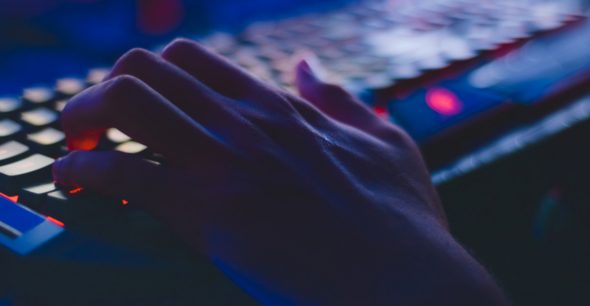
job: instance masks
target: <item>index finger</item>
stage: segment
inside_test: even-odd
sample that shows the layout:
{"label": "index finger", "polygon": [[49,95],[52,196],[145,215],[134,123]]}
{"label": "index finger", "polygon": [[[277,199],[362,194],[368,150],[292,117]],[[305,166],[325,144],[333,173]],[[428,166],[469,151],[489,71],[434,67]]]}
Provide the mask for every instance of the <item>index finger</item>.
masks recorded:
{"label": "index finger", "polygon": [[67,137],[67,141],[69,149],[90,150],[95,148],[103,132],[108,128],[113,127],[117,128],[134,139],[144,144],[154,151],[162,154],[170,159],[180,161],[188,161],[205,152],[215,155],[223,152],[224,145],[206,129],[138,79],[130,76],[119,76],[90,88],[76,96],[68,103],[62,114],[62,125]]}

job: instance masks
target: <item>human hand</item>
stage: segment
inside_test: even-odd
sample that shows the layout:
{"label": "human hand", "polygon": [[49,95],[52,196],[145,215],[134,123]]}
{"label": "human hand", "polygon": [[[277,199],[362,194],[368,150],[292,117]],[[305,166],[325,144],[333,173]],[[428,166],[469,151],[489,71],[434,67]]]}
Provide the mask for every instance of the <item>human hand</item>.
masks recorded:
{"label": "human hand", "polygon": [[[418,150],[408,136],[397,127],[381,119],[339,87],[320,82],[304,60],[297,67],[296,80],[302,99],[265,84],[218,56],[187,40],[176,40],[165,49],[161,56],[142,50],[131,50],[117,62],[107,80],[74,97],[63,112],[62,121],[70,149],[76,150],[55,163],[54,176],[57,182],[128,199],[166,223],[188,243],[204,253],[233,280],[264,304],[283,305],[498,305],[502,295],[482,267],[464,251],[448,232],[444,214]],[[166,165],[156,165],[138,157],[116,152],[86,151],[94,148],[104,131],[114,126],[166,158]]]}

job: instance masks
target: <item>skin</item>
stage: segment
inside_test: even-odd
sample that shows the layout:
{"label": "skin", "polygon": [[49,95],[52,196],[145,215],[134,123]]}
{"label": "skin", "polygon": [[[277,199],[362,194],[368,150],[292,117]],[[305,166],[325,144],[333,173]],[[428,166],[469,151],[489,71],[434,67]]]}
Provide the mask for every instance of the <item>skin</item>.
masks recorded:
{"label": "skin", "polygon": [[[139,49],[132,50],[120,58],[105,81],[88,89],[72,99],[63,112],[62,121],[71,153],[54,163],[54,177],[59,184],[82,187],[100,193],[128,199],[166,223],[191,246],[203,253],[235,282],[264,305],[506,305],[506,299],[485,269],[456,242],[449,232],[443,210],[416,145],[401,129],[379,118],[340,87],[321,82],[305,60],[296,66],[296,81],[301,98],[264,83],[222,58],[191,41],[181,39],[173,42],[160,55]],[[104,131],[113,126],[165,157],[166,165],[156,165],[135,156],[109,151],[92,151]]]}

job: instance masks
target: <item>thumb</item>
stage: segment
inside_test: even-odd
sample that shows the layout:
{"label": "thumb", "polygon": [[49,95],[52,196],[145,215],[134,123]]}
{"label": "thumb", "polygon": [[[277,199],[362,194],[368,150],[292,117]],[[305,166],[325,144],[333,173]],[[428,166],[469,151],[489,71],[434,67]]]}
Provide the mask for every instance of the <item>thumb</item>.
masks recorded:
{"label": "thumb", "polygon": [[296,69],[296,84],[300,95],[323,112],[333,118],[343,123],[353,126],[362,130],[368,131],[369,126],[374,126],[374,122],[380,119],[373,113],[371,109],[355,98],[340,86],[323,82],[314,71],[308,60],[304,59],[297,64]]}

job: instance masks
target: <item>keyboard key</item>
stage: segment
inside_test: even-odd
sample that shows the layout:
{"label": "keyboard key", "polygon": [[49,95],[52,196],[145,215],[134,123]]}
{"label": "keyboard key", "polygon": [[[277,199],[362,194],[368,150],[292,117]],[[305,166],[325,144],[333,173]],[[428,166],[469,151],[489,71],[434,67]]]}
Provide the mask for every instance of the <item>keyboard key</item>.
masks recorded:
{"label": "keyboard key", "polygon": [[131,140],[131,138],[119,130],[114,128],[112,128],[107,131],[106,136],[108,140],[114,143],[118,144]]}
{"label": "keyboard key", "polygon": [[17,158],[29,151],[29,149],[27,146],[16,141],[10,141],[1,145],[0,146],[0,164],[4,164],[9,163],[13,161]]}
{"label": "keyboard key", "polygon": [[118,145],[114,150],[118,151],[131,154],[135,154],[144,153],[147,149],[148,148],[144,145],[134,141],[129,141]]}
{"label": "keyboard key", "polygon": [[87,76],[86,81],[88,85],[94,85],[99,83],[103,81],[108,74],[109,74],[110,70],[105,68],[96,68],[90,70]]}
{"label": "keyboard key", "polygon": [[55,104],[54,108],[57,112],[61,113],[65,107],[68,101],[66,100],[59,100],[55,102]]}
{"label": "keyboard key", "polygon": [[63,78],[56,81],[56,87],[55,89],[58,95],[63,98],[66,97],[71,97],[79,93],[85,89],[86,85],[84,81],[80,79],[74,78]]}
{"label": "keyboard key", "polygon": [[79,210],[83,207],[78,207],[80,203],[74,203],[72,200],[64,191],[57,189],[39,197],[40,202],[35,205],[34,209],[45,215],[49,215],[58,219],[71,226],[71,221],[76,221],[76,215],[82,217],[84,212]]}
{"label": "keyboard key", "polygon": [[0,97],[0,115],[9,115],[13,114],[17,111],[22,107],[22,102],[19,100],[14,98]]}
{"label": "keyboard key", "polygon": [[56,185],[52,182],[48,182],[23,188],[19,193],[19,201],[25,205],[37,211],[43,203],[44,203],[48,193],[56,190]]}
{"label": "keyboard key", "polygon": [[22,126],[19,124],[9,119],[5,119],[0,121],[0,140],[2,141],[11,138],[15,138],[19,135],[22,130]]}
{"label": "keyboard key", "polygon": [[58,144],[65,139],[65,134],[62,132],[53,128],[46,128],[36,133],[30,134],[26,137],[31,141],[44,146],[49,146]]}
{"label": "keyboard key", "polygon": [[11,194],[16,194],[21,186],[33,184],[39,180],[49,178],[51,174],[51,166],[54,161],[54,159],[48,157],[40,154],[35,154],[26,158],[0,167],[0,192]]}
{"label": "keyboard key", "polygon": [[28,88],[24,90],[22,98],[24,101],[29,103],[33,105],[43,105],[49,103],[53,100],[54,96],[53,92],[50,88],[44,87],[31,87],[33,88]]}
{"label": "keyboard key", "polygon": [[47,154],[58,153],[60,152],[62,144],[65,138],[65,134],[62,132],[53,128],[46,128],[38,132],[27,135],[29,142],[37,148]]}
{"label": "keyboard key", "polygon": [[37,128],[47,126],[56,123],[58,119],[57,113],[48,109],[44,107],[40,107],[23,113],[21,115],[21,120],[29,125],[29,126]]}

